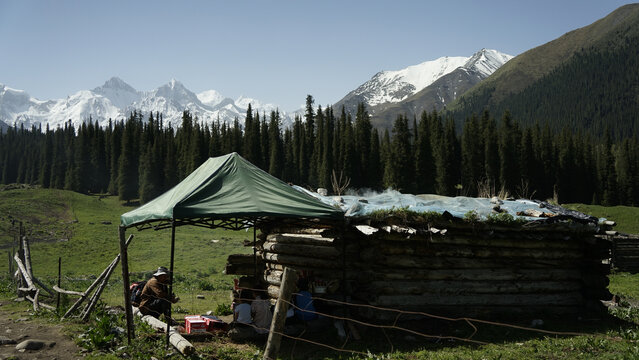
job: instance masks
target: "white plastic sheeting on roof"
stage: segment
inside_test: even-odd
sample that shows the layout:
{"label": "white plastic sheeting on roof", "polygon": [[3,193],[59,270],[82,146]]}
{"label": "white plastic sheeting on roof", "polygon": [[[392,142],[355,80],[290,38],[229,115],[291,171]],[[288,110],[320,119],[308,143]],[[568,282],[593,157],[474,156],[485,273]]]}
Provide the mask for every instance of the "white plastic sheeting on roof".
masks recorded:
{"label": "white plastic sheeting on roof", "polygon": [[361,196],[345,195],[340,197],[334,196],[323,196],[296,186],[295,188],[317,198],[323,202],[332,206],[341,208],[347,217],[365,217],[378,210],[406,209],[417,212],[436,212],[442,214],[446,212],[450,213],[453,217],[462,218],[471,211],[476,212],[480,219],[485,220],[490,216],[498,212],[506,212],[516,218],[521,218],[532,221],[541,220],[559,215],[584,221],[596,223],[598,219],[578,212],[569,210],[543,202],[524,199],[512,200],[502,200],[495,198],[450,197],[435,195],[421,195],[403,194],[394,190],[387,190],[381,193],[372,192],[366,193]]}

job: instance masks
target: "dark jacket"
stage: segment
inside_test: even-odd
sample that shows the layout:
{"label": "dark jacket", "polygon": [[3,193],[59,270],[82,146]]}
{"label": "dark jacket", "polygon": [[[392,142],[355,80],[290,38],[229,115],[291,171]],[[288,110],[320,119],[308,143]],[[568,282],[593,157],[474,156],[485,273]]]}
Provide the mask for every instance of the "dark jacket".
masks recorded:
{"label": "dark jacket", "polygon": [[146,284],[142,291],[139,309],[145,315],[152,315],[156,317],[167,312],[169,308],[172,297],[169,297],[168,288],[168,284],[161,284],[156,277],[152,277]]}

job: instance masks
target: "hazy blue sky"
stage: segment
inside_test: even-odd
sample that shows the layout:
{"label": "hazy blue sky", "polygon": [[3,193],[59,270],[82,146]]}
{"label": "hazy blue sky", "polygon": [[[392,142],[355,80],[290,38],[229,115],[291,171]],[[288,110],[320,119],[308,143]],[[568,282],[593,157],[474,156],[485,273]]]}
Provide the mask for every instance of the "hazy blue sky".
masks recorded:
{"label": "hazy blue sky", "polygon": [[80,90],[95,88],[112,76],[118,76],[138,90],[151,90],[175,78],[196,93],[213,88],[231,99],[243,95],[279,105],[284,110],[293,110],[302,104],[307,94],[313,95],[319,104],[332,104],[381,70],[395,70],[443,56],[469,56],[482,48],[489,48],[516,55],[602,18],[626,2],[613,0],[459,1],[348,1],[242,1],[238,0],[218,1],[64,1],[0,0],[0,82],[10,87],[25,90],[38,99],[61,98]]}

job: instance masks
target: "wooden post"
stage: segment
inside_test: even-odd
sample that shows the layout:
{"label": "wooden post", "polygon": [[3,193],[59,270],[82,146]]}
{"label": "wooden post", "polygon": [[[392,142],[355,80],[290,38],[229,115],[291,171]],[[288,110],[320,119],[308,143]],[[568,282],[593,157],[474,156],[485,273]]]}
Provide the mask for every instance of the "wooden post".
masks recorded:
{"label": "wooden post", "polygon": [[120,225],[119,230],[120,256],[122,273],[124,301],[127,324],[127,333],[128,345],[131,345],[132,338],[134,337],[133,318],[129,288],[128,256],[127,251],[128,253],[127,246],[125,237],[126,233],[126,228]]}
{"label": "wooden post", "polygon": [[32,290],[36,289],[32,281],[24,264],[23,264],[21,259],[19,258],[18,254],[14,254],[14,259],[20,270],[20,272],[25,281],[27,285],[28,289]]}
{"label": "wooden post", "polygon": [[33,298],[34,299],[33,302],[34,312],[38,312],[40,307],[38,297],[39,297],[40,289],[37,289]]}
{"label": "wooden post", "polygon": [[296,271],[288,267],[286,267],[283,274],[281,286],[272,321],[268,338],[263,357],[263,360],[272,360],[276,359],[281,343],[281,339],[289,303],[297,280],[297,275]]}
{"label": "wooden post", "polygon": [[169,278],[169,289],[168,293],[169,301],[169,307],[167,319],[166,336],[166,346],[168,349],[170,342],[170,328],[172,312],[173,281],[174,279],[173,273],[174,267],[174,260],[175,238],[175,221],[173,218],[171,229],[172,229],[171,234],[171,252]]}
{"label": "wooden post", "polygon": [[[58,266],[58,272],[57,287],[60,288],[61,284],[61,257],[59,257]],[[57,292],[56,305],[56,310],[59,311],[60,305],[60,292]]]}
{"label": "wooden post", "polygon": [[24,264],[29,276],[33,279],[33,273],[32,269],[30,252],[30,248],[27,237],[23,235],[22,239],[24,252]]}

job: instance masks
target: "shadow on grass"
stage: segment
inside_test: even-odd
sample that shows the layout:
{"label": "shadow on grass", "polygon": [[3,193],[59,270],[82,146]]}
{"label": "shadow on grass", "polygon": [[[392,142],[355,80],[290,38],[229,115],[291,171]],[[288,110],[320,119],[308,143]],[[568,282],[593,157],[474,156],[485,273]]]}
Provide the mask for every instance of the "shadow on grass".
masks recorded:
{"label": "shadow on grass", "polygon": [[[540,320],[532,318],[502,319],[493,321],[532,329],[528,330],[485,323],[473,322],[474,327],[463,321],[454,322],[435,319],[426,319],[400,322],[396,325],[407,330],[367,327],[360,325],[355,326],[361,338],[357,341],[351,338],[341,339],[337,336],[336,328],[331,324],[320,331],[306,332],[299,336],[300,340],[283,338],[279,356],[284,359],[367,358],[367,356],[356,354],[378,354],[401,353],[407,354],[425,351],[452,351],[460,347],[472,350],[482,349],[482,343],[498,345],[519,344],[533,340],[572,338],[582,335],[589,336],[618,336],[628,330],[637,332],[637,324],[625,321],[606,313],[600,313],[579,317],[573,316]],[[323,346],[315,345],[303,340],[308,340],[337,348],[344,351],[335,351]],[[562,333],[572,333],[566,335],[545,333],[534,329]],[[384,325],[393,325],[391,322]],[[264,346],[256,343],[255,346]],[[562,351],[558,346],[557,351]]]}

